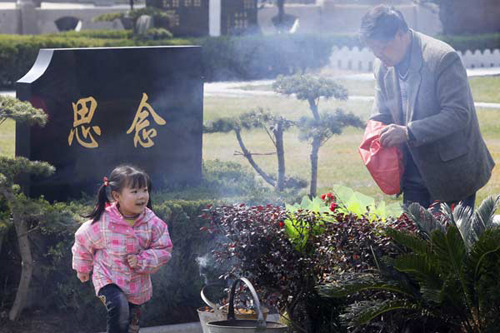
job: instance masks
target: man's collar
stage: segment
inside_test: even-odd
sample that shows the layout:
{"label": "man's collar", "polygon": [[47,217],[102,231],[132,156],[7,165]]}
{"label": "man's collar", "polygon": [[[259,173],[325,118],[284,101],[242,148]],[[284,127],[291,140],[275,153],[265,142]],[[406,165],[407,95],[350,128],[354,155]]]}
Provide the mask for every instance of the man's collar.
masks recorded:
{"label": "man's collar", "polygon": [[410,65],[412,49],[413,37],[413,32],[410,30],[408,31],[409,35],[409,43],[406,50],[405,54],[401,62],[395,66],[396,70],[400,76],[405,76],[408,72]]}

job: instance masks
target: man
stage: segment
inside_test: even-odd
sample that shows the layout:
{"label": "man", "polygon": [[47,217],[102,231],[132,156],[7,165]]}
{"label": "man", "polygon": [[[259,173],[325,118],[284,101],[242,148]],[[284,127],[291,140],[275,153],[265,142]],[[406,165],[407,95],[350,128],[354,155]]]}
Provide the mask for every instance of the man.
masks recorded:
{"label": "man", "polygon": [[435,200],[451,204],[461,201],[473,209],[476,191],[486,184],[490,177],[494,162],[481,136],[473,100],[468,82],[466,71],[456,51],[446,43],[409,29],[401,12],[385,5],[373,7],[363,18],[361,26],[361,37],[377,58],[374,69],[377,84],[372,119],[389,125],[382,131],[380,140],[383,147],[401,146],[405,157],[405,170],[402,181],[403,200],[405,205],[415,201],[428,208]]}

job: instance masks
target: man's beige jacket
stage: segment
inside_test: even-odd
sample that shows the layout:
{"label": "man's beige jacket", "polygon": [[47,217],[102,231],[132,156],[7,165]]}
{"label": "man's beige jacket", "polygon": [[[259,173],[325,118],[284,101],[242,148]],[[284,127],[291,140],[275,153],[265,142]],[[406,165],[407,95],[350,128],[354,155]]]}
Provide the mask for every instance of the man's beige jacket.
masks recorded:
{"label": "man's beige jacket", "polygon": [[433,200],[454,201],[464,199],[475,192],[487,183],[495,164],[481,136],[475,108],[465,69],[456,51],[445,43],[420,33],[411,31],[412,40],[408,81],[408,110],[402,113],[401,98],[398,76],[394,67],[386,67],[377,60],[374,67],[377,84],[377,89],[371,118],[387,124],[392,123],[408,126],[414,138],[408,145],[411,154],[431,195]]}

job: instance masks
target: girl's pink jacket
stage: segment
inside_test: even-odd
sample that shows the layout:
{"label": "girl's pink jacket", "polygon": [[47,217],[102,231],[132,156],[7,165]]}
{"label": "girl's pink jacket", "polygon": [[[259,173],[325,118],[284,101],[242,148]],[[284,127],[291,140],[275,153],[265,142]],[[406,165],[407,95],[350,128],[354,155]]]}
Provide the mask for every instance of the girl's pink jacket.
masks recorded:
{"label": "girl's pink jacket", "polygon": [[[93,270],[92,279],[96,293],[104,286],[110,284],[115,284],[122,289],[130,303],[137,304],[142,304],[148,301],[152,295],[152,286],[150,276],[171,259],[172,243],[169,236],[167,225],[148,208],[138,217],[133,226],[123,219],[115,203],[105,209],[100,219],[93,224],[89,221],[85,222],[77,231],[75,235],[75,242],[72,248],[73,258],[73,267],[77,272],[88,273]],[[136,254],[138,258],[138,265],[134,270],[129,266],[126,259],[128,254]]]}

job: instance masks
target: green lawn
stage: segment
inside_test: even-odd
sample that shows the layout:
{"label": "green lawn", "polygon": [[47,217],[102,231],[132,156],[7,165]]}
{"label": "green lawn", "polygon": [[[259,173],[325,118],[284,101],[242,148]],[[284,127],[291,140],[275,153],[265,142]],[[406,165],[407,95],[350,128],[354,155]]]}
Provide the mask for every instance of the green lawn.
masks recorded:
{"label": "green lawn", "polygon": [[479,102],[500,103],[500,77],[476,77],[469,80],[471,88],[475,101]]}
{"label": "green lawn", "polygon": [[[361,81],[349,79],[337,79],[335,81],[341,84],[348,89],[349,95],[368,96],[373,95],[375,86],[375,80],[366,80]],[[243,85],[239,89],[247,90],[251,90],[272,91],[272,84],[248,85]]]}
{"label": "green lawn", "polygon": [[[475,101],[477,102],[500,103],[500,77],[474,77],[469,80],[471,88]],[[350,79],[339,79],[335,80],[345,86],[348,90],[350,95],[355,96],[373,96],[374,92],[375,80],[358,81]],[[254,90],[271,91],[272,89],[271,84],[263,84],[259,85],[242,85],[239,89],[248,90]]]}
{"label": "green lawn", "polygon": [[[357,147],[362,137],[362,130],[349,128],[341,135],[332,138],[320,149],[318,177],[319,192],[330,190],[334,184],[343,184],[366,194],[389,201],[393,199],[382,194],[363,165],[357,151]],[[204,121],[206,122],[222,117],[233,117],[260,107],[286,116],[291,119],[297,119],[304,115],[309,115],[308,103],[297,101],[294,97],[272,96],[254,97],[204,97]],[[243,157],[233,154],[240,149],[232,133],[222,134],[203,135],[203,160],[212,160],[235,161],[247,166],[247,161]],[[309,145],[298,140],[296,130],[289,130],[285,136],[285,146],[287,174],[309,180],[310,175],[309,164]],[[486,142],[496,162],[500,165],[500,109],[478,109],[479,122]],[[470,83],[477,101],[500,103],[500,95],[493,92],[500,90],[500,77],[488,78],[473,78]],[[320,101],[320,110],[333,109],[339,107],[359,115],[363,120],[368,118],[372,102],[350,101],[343,102],[333,101]],[[265,153],[274,151],[272,144],[264,131],[254,131],[242,133],[247,146],[253,152]],[[14,156],[14,145],[15,127],[13,122],[6,122],[0,126],[0,154]],[[500,194],[500,172],[497,166],[489,183],[478,194],[478,202],[490,195]],[[274,172],[277,164],[274,156],[259,156],[255,158],[265,171]],[[351,87],[356,81],[345,80],[347,86],[358,91],[367,91],[372,89],[370,81],[360,83],[359,87]]]}
{"label": "green lawn", "polygon": [[[334,184],[341,183],[369,195],[389,201],[394,199],[382,194],[362,163],[356,148],[362,139],[363,130],[349,129],[340,136],[334,137],[320,149],[318,180],[319,193],[331,189]],[[210,97],[205,98],[205,122],[222,117],[235,116],[259,107],[285,115],[291,119],[297,119],[304,115],[309,115],[308,103],[298,101],[292,97],[264,96],[259,98],[253,97],[230,98]],[[290,176],[297,176],[309,180],[310,175],[309,164],[309,146],[297,139],[296,131],[289,131],[285,137],[285,145],[287,172]],[[226,134],[204,134],[203,159],[218,159],[248,164],[243,157],[233,154],[240,149],[233,133]],[[477,109],[480,124],[485,140],[496,162],[500,165],[500,109]],[[500,91],[500,77],[471,78],[471,87],[476,101],[500,103],[500,94],[493,94],[493,90]],[[349,101],[345,102],[329,101],[321,101],[320,110],[341,108],[359,115],[363,119],[368,119],[372,102]],[[244,138],[250,151],[264,153],[273,151],[273,146],[264,132],[253,131],[244,133]],[[339,81],[348,88],[351,95],[373,95],[374,81],[363,81],[344,80]],[[495,168],[490,182],[477,194],[477,202],[482,201],[486,196],[500,194],[500,171]],[[274,156],[259,156],[255,158],[266,171],[275,171],[277,165]],[[270,85],[253,86],[247,85],[243,89],[262,90],[271,90]]]}
{"label": "green lawn", "polygon": [[[223,117],[233,117],[256,109],[260,107],[275,113],[281,114],[292,120],[297,120],[301,117],[310,113],[307,102],[297,100],[293,97],[281,96],[249,96],[247,97],[205,97],[204,102],[204,122],[208,122]],[[323,100],[319,104],[320,110],[334,110],[339,107],[347,111],[351,111],[366,119],[369,115],[370,111],[371,102]]]}
{"label": "green lawn", "polygon": [[2,124],[0,126],[0,155],[9,156],[14,156],[15,152],[15,122],[11,120],[7,120]]}

